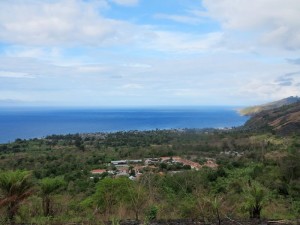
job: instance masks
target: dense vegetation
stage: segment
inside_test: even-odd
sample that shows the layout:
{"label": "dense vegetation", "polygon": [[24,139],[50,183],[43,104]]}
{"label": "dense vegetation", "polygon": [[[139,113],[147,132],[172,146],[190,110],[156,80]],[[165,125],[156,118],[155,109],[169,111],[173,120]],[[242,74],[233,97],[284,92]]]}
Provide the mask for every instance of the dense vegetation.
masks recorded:
{"label": "dense vegetation", "polygon": [[[100,224],[104,221],[122,219],[138,219],[146,222],[153,219],[195,218],[204,221],[240,220],[254,218],[282,219],[291,220],[300,219],[300,137],[296,134],[285,136],[279,136],[271,129],[252,129],[248,128],[227,130],[166,130],[87,134],[54,135],[41,139],[24,140],[18,139],[14,142],[0,145],[0,224],[17,222],[43,224],[62,224],[66,222],[84,222],[88,224]],[[203,164],[207,158],[214,158],[219,166],[215,169],[204,167],[198,171],[186,170],[179,173],[168,173],[167,168],[161,168],[160,173],[144,172],[138,180],[132,181],[125,177],[111,178],[105,173],[91,180],[91,169],[105,169],[112,160],[127,159],[142,159],[162,156],[179,156]]]}

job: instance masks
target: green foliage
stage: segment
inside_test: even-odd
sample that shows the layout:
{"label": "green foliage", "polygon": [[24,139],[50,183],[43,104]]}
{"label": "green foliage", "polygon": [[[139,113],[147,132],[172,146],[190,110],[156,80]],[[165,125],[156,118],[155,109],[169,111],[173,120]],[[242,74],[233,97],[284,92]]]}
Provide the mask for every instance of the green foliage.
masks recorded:
{"label": "green foliage", "polygon": [[114,217],[111,219],[111,221],[112,225],[120,225],[120,222],[118,218]]}
{"label": "green foliage", "polygon": [[291,152],[285,157],[283,159],[281,163],[281,168],[282,174],[284,178],[288,183],[292,180],[299,179],[300,177],[300,152],[299,148],[296,150]]}
{"label": "green foliage", "polygon": [[60,188],[66,184],[64,180],[61,178],[60,178],[56,177],[58,178],[45,178],[40,181],[40,192],[43,202],[42,202],[44,214],[44,216],[48,216],[53,215],[51,207],[52,207],[52,203],[51,196],[52,195]]}
{"label": "green foliage", "polygon": [[33,192],[33,184],[30,178],[31,174],[27,171],[22,171],[19,170],[15,171],[8,171],[0,173],[0,207],[7,207],[7,219],[13,224],[15,220],[15,216],[19,209],[21,203],[30,196]]}
{"label": "green foliage", "polygon": [[40,181],[40,185],[41,195],[44,196],[48,196],[52,194],[60,188],[66,185],[66,183],[62,178],[58,177],[56,178],[45,178]]}
{"label": "green foliage", "polygon": [[143,211],[146,205],[148,197],[148,194],[146,190],[142,184],[138,182],[133,183],[132,181],[131,183],[127,183],[127,186],[128,198],[126,198],[126,202],[129,207],[135,214],[135,219],[138,220],[139,220],[140,213]]}
{"label": "green foliage", "polygon": [[254,182],[249,180],[248,186],[244,189],[244,210],[247,210],[249,213],[250,218],[255,218],[259,219],[261,214],[261,211],[265,203],[266,199],[266,190],[262,185],[257,182]]}
{"label": "green foliage", "polygon": [[[185,130],[181,131],[169,130],[162,131],[120,132],[107,134],[67,135],[53,135],[44,139],[22,140],[0,146],[0,164],[4,174],[13,169],[24,169],[32,171],[37,194],[21,202],[16,218],[17,222],[22,221],[29,223],[46,224],[49,219],[60,223],[74,221],[78,223],[113,218],[124,218],[147,219],[151,206],[159,206],[159,212],[154,213],[156,218],[200,218],[206,221],[216,220],[218,213],[220,217],[228,215],[238,218],[249,217],[251,209],[258,205],[262,208],[262,217],[291,218],[297,218],[299,214],[300,190],[299,159],[299,136],[290,136],[284,138],[267,133],[258,133],[242,130],[232,130],[224,131],[208,129],[204,131],[196,130]],[[113,176],[107,173],[94,179],[90,179],[92,169],[102,169],[113,170],[108,164],[111,160],[126,159],[142,159],[167,155],[174,156],[180,156],[204,164],[208,158],[215,158],[220,167],[214,169],[204,167],[198,171],[192,170],[180,164],[160,164],[160,174],[158,169],[151,173],[152,168],[144,169],[143,174],[138,181],[131,181],[127,178],[109,178]],[[7,205],[3,206],[0,215],[6,214]],[[47,203],[49,207],[48,213],[44,213]],[[251,180],[252,190],[247,181]],[[252,186],[259,186],[256,190]],[[133,176],[134,170],[130,167]],[[1,202],[4,196],[2,191]]]}
{"label": "green foliage", "polygon": [[196,205],[195,199],[193,195],[190,194],[186,196],[178,203],[179,205],[180,216],[184,218],[196,218],[195,207],[195,203]]}
{"label": "green foliage", "polygon": [[158,210],[159,210],[157,206],[155,205],[151,205],[146,212],[146,216],[147,220],[152,221],[150,220],[155,220],[157,218]]}
{"label": "green foliage", "polygon": [[128,178],[124,177],[119,178],[115,179],[110,178],[106,178],[97,183],[95,195],[94,193],[93,197],[94,202],[100,210],[105,212],[109,214],[112,213],[115,208],[122,203],[129,201],[130,197],[130,195],[128,187],[131,186],[131,182]]}

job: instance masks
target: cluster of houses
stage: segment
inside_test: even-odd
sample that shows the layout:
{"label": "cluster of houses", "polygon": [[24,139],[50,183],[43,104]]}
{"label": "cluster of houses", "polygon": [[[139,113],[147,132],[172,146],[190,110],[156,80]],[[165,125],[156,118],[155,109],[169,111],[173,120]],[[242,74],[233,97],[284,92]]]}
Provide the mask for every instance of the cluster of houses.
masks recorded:
{"label": "cluster of houses", "polygon": [[[143,159],[145,160],[140,159],[132,160],[125,160],[111,161],[109,169],[97,169],[90,171],[92,175],[91,178],[93,180],[94,176],[109,175],[113,177],[126,176],[130,178],[128,179],[134,180],[140,177],[145,171],[158,172],[161,174],[163,174],[160,169],[162,164],[167,165],[180,165],[186,168],[194,170],[199,170],[204,167],[214,168],[218,167],[214,159],[209,159],[202,165],[196,162],[182,158],[177,156],[171,157],[149,158]],[[173,169],[175,170],[169,171],[174,173],[179,172],[184,170]]]}

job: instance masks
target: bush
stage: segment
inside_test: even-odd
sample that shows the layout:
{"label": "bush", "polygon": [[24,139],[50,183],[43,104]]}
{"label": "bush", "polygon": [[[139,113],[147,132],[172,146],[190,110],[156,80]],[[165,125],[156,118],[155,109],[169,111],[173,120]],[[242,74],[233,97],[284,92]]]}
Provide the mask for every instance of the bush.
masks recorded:
{"label": "bush", "polygon": [[151,206],[150,206],[146,213],[146,218],[151,221],[151,220],[155,220],[157,218],[158,208],[157,206],[153,205]]}

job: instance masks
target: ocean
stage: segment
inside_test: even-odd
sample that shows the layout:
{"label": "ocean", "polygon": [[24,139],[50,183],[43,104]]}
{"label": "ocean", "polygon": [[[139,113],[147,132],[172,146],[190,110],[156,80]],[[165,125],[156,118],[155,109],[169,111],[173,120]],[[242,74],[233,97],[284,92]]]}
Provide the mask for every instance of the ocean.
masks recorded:
{"label": "ocean", "polygon": [[239,126],[244,124],[248,118],[239,115],[234,107],[160,107],[156,108],[115,108],[83,109],[43,108],[0,108],[0,143],[5,143],[13,141],[18,138],[25,139],[46,137],[47,135],[56,134],[82,133],[101,132],[113,132],[118,131],[141,130],[170,129],[193,128],[229,128]]}

